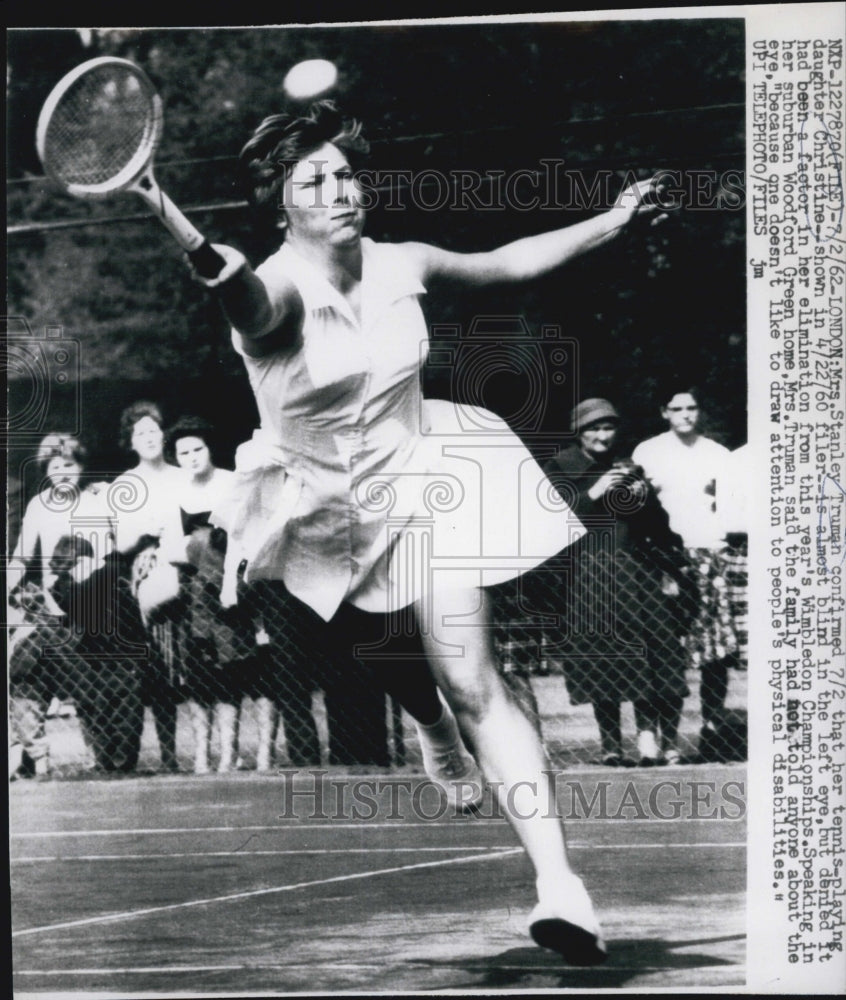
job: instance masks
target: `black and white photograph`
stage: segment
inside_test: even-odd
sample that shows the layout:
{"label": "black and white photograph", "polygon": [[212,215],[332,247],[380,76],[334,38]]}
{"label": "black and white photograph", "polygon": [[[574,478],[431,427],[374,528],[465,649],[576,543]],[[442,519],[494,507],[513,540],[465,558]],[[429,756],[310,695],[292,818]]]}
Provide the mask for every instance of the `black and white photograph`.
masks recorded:
{"label": "black and white photograph", "polygon": [[810,4],[806,20],[779,7],[669,9],[230,27],[18,27],[7,30],[6,534],[11,988],[17,998],[622,991],[836,992],[843,977],[843,516],[843,163],[842,4]]}

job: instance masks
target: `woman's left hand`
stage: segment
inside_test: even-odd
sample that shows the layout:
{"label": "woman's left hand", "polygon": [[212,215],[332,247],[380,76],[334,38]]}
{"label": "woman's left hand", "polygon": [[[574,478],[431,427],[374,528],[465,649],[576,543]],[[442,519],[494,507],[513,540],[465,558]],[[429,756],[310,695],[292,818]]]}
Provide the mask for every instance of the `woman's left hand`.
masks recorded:
{"label": "woman's left hand", "polygon": [[648,218],[651,226],[659,224],[669,217],[666,210],[669,206],[667,199],[668,187],[663,175],[659,173],[648,179],[636,182],[622,190],[611,210],[619,216],[622,225],[627,225],[637,218]]}

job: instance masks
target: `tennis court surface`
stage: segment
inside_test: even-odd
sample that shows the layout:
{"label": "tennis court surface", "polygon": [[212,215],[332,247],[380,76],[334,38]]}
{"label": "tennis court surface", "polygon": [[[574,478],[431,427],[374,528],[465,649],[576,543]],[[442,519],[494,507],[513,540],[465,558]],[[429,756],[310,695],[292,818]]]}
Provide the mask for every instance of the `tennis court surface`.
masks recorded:
{"label": "tennis court surface", "polygon": [[16,996],[36,995],[273,994],[312,992],[494,991],[498,990],[727,988],[745,983],[746,765],[720,764],[640,769],[580,768],[557,773],[559,808],[565,817],[575,866],[591,889],[609,946],[609,959],[597,969],[574,969],[532,943],[525,931],[533,890],[531,868],[508,824],[491,801],[475,816],[454,815],[420,774],[354,775],[335,770],[267,775],[244,774],[16,783],[10,787],[13,955]]}

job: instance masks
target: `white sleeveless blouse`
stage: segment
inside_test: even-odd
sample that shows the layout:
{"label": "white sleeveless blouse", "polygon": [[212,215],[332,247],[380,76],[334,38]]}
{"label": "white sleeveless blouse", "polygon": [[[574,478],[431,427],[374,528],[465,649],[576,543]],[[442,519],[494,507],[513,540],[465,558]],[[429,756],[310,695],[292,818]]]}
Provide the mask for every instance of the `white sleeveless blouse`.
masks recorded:
{"label": "white sleeveless blouse", "polygon": [[298,287],[304,306],[302,338],[296,345],[262,358],[243,356],[260,415],[262,427],[236,453],[236,485],[229,502],[212,517],[230,533],[223,600],[234,601],[236,573],[246,560],[246,580],[282,579],[290,591],[329,621],[344,600],[366,611],[399,610],[431,591],[486,586],[512,578],[548,558],[585,533],[581,523],[554,490],[521,441],[500,418],[486,410],[421,397],[420,369],[428,353],[428,331],[418,298],[425,293],[401,246],[362,239],[361,323],[340,294],[314,266],[285,245],[256,270],[272,300],[281,293],[282,275]]}

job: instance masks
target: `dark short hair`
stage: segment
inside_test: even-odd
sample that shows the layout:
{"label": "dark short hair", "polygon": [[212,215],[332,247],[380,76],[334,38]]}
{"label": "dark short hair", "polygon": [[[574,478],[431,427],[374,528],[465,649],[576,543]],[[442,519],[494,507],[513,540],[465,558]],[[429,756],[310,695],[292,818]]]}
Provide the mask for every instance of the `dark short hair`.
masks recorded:
{"label": "dark short hair", "polygon": [[215,434],[213,426],[203,418],[191,415],[181,416],[165,433],[165,451],[168,459],[175,460],[175,449],[177,441],[183,438],[194,437],[201,439],[211,451],[214,447],[215,441]]}
{"label": "dark short hair", "polygon": [[699,387],[686,380],[679,378],[667,380],[659,386],[658,398],[661,406],[665,408],[675,396],[681,394],[690,394],[700,406],[702,401]]}
{"label": "dark short hair", "polygon": [[45,436],[40,443],[36,457],[42,475],[46,475],[47,467],[52,459],[58,457],[72,460],[82,467],[86,464],[88,456],[87,450],[74,435],[62,432],[53,432]]}
{"label": "dark short hair", "polygon": [[306,115],[298,116],[286,113],[275,114],[264,118],[239,154],[239,170],[250,204],[267,221],[276,223],[282,204],[283,187],[295,164],[326,143],[332,143],[345,154],[354,167],[369,153],[369,145],[361,134],[361,123],[354,119],[344,117],[332,100],[314,102]]}
{"label": "dark short hair", "polygon": [[126,451],[132,451],[132,436],[136,424],[145,417],[149,417],[157,423],[161,429],[165,425],[161,410],[158,405],[151,401],[144,400],[133,403],[121,413],[119,435],[119,446]]}

